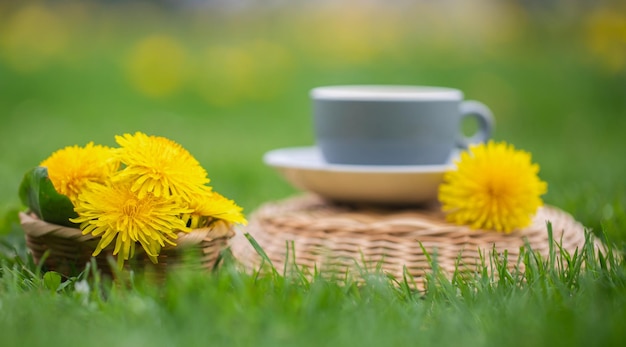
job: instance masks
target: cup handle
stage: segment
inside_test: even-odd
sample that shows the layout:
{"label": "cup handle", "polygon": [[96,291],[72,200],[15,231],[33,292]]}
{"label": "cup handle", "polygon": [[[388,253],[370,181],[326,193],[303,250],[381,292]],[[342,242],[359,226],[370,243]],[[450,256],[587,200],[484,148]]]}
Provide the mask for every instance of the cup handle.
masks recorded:
{"label": "cup handle", "polygon": [[494,124],[494,119],[491,111],[487,106],[477,101],[469,100],[467,101],[463,101],[460,105],[461,120],[467,117],[475,117],[478,121],[478,129],[476,133],[470,137],[460,134],[457,140],[457,146],[464,149],[469,147],[470,145],[484,142],[490,138]]}

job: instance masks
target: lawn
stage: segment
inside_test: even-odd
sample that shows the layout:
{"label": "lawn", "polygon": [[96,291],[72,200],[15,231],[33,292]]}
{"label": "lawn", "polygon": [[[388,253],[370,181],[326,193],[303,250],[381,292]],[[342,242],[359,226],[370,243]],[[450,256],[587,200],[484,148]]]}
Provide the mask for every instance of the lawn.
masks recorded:
{"label": "lawn", "polygon": [[[34,2],[23,6],[0,1],[0,346],[211,345],[454,345],[483,346],[622,345],[626,337],[626,267],[621,257],[626,241],[626,139],[626,9],[593,7],[524,8],[512,3],[449,7],[432,4],[409,5],[405,8],[292,5],[256,9],[211,7],[191,9],[162,5],[108,3]],[[576,254],[566,254],[568,266],[525,253],[526,273],[507,272],[500,259],[495,259],[497,278],[477,270],[475,277],[447,279],[433,273],[426,292],[415,291],[409,279],[390,279],[379,273],[368,274],[364,285],[344,279],[305,278],[241,271],[235,259],[227,257],[218,273],[177,271],[160,284],[137,274],[129,284],[111,283],[90,270],[77,277],[59,279],[55,273],[45,274],[28,258],[16,212],[23,209],[16,193],[23,174],[60,147],[90,142],[115,146],[115,135],[140,131],[169,138],[186,147],[207,170],[214,188],[239,203],[247,216],[262,204],[300,193],[260,160],[265,152],[276,148],[314,145],[308,91],[318,85],[369,83],[449,86],[463,89],[467,98],[479,100],[490,106],[496,119],[494,138],[531,152],[549,189],[543,200],[568,212],[609,245],[609,252],[596,253],[589,245]]]}

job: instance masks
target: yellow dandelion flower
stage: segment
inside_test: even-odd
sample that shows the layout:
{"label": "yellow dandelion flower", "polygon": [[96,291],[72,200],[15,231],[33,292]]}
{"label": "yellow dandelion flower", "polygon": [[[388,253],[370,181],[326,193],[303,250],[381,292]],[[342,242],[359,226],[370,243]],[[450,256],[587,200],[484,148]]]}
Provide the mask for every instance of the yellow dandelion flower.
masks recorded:
{"label": "yellow dandelion flower", "polygon": [[175,240],[179,231],[190,232],[181,216],[192,212],[175,197],[167,196],[158,197],[149,193],[140,197],[132,191],[130,182],[123,182],[116,184],[89,184],[87,188],[78,198],[75,207],[78,217],[71,220],[79,224],[83,234],[91,234],[95,236],[100,236],[100,240],[92,256],[96,256],[115,239],[115,246],[113,254],[117,255],[118,263],[121,267],[125,261],[133,256],[136,244],[139,242],[151,260],[156,263],[156,258],[164,244],[175,245]]}
{"label": "yellow dandelion flower", "polygon": [[531,162],[531,155],[526,152],[517,150],[511,145],[489,141],[489,143],[471,146],[468,152],[464,152],[456,163],[457,169],[447,172],[444,177],[444,181],[439,189],[439,199],[449,221],[459,224],[466,224],[476,229],[492,229],[498,231],[510,232],[515,229],[527,226],[538,208],[543,204],[540,196],[547,192],[547,184],[538,177],[539,167]]}
{"label": "yellow dandelion flower", "polygon": [[219,219],[229,223],[248,224],[242,212],[243,209],[233,201],[214,191],[206,191],[205,194],[195,196],[189,206],[193,211],[190,216],[192,228],[202,227],[214,219]]}
{"label": "yellow dandelion flower", "polygon": [[113,173],[118,169],[119,163],[114,157],[114,150],[109,147],[99,145],[95,145],[90,141],[85,147],[73,146],[69,146],[54,152],[51,156],[40,163],[40,166],[47,167],[50,180],[58,193],[68,196],[73,203],[88,182],[104,182]]}
{"label": "yellow dandelion flower", "polygon": [[150,136],[137,131],[134,135],[126,134],[122,136],[116,136],[117,143],[121,146],[118,151],[120,161],[126,165],[124,169],[118,172],[113,179],[114,181],[127,180],[134,182],[131,187],[132,191],[137,193],[139,198],[143,198],[149,194],[159,197],[164,196],[177,196],[186,201],[190,201],[192,195],[200,194],[204,191],[209,180],[206,172],[192,155],[180,145],[164,137]]}

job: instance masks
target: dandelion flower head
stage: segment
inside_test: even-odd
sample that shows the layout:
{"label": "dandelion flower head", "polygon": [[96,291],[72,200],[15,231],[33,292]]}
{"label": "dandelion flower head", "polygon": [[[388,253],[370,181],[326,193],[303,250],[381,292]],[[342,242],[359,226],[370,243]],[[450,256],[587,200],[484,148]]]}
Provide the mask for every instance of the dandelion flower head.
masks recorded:
{"label": "dandelion flower head", "polygon": [[203,227],[207,223],[215,219],[223,220],[229,223],[248,224],[242,212],[242,208],[233,201],[214,191],[208,191],[204,194],[195,196],[195,198],[190,202],[190,207],[193,211],[191,215],[191,228]]}
{"label": "dandelion flower head", "polygon": [[164,137],[150,136],[140,132],[133,135],[127,134],[116,136],[116,140],[119,145],[118,154],[120,161],[126,166],[116,174],[113,180],[125,180],[132,181],[131,191],[136,192],[139,198],[143,198],[150,193],[157,197],[164,196],[178,196],[187,201],[191,200],[191,195],[200,194],[205,190],[209,180],[206,172],[192,155],[185,149],[177,143]]}
{"label": "dandelion flower head", "polygon": [[136,192],[132,190],[130,182],[104,184],[89,184],[87,189],[79,196],[75,204],[75,210],[79,216],[71,221],[80,224],[83,234],[91,234],[101,238],[92,256],[98,255],[106,247],[115,240],[115,247],[113,253],[117,258],[120,266],[134,255],[136,242],[139,242],[150,259],[156,263],[158,254],[165,244],[175,245],[174,241],[177,237],[177,232],[191,232],[181,216],[192,212],[178,198],[171,196],[156,196],[148,192],[140,197]]}
{"label": "dandelion flower head", "polygon": [[59,194],[66,195],[73,203],[88,182],[103,182],[118,169],[119,163],[114,157],[114,149],[89,142],[86,146],[82,147],[76,145],[66,147],[55,152],[49,157],[41,162],[39,166],[46,167],[48,171],[48,175],[53,185]]}
{"label": "dandelion flower head", "polygon": [[531,162],[531,156],[528,152],[517,150],[511,145],[489,141],[488,143],[471,146],[468,152],[463,152],[456,164],[456,170],[449,171],[444,176],[444,180],[439,189],[439,199],[449,221],[459,224],[465,224],[477,229],[488,229],[506,232],[529,225],[533,216],[542,204],[541,196],[547,192],[547,184],[538,177],[539,166]]}

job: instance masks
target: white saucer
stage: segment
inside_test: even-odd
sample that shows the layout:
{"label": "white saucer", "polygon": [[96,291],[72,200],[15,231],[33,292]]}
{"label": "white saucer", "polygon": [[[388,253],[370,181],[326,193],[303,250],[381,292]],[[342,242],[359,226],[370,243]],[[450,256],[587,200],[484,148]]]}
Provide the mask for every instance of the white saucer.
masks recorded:
{"label": "white saucer", "polygon": [[392,166],[348,165],[330,164],[325,161],[317,147],[297,147],[273,150],[266,153],[263,159],[266,164],[275,168],[296,188],[315,193],[327,199],[344,202],[388,204],[421,204],[436,201],[438,192],[438,188],[443,179],[444,173],[454,168],[452,159],[458,157],[458,152],[452,156],[448,164],[442,165]]}

